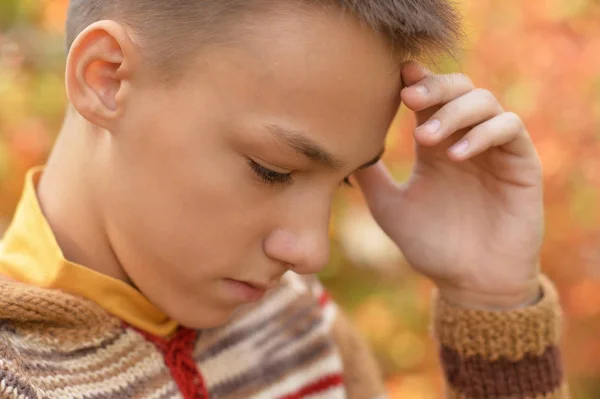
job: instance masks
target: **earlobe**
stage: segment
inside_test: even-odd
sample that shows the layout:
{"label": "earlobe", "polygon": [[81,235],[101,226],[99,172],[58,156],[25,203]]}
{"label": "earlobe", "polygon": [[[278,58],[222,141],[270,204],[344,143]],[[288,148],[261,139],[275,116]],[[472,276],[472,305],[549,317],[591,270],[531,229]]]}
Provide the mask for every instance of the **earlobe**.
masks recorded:
{"label": "earlobe", "polygon": [[68,98],[76,111],[91,123],[108,130],[122,112],[128,88],[128,83],[137,64],[137,49],[131,40],[124,26],[114,21],[105,20],[94,23],[80,33],[71,46],[67,59],[65,79]]}

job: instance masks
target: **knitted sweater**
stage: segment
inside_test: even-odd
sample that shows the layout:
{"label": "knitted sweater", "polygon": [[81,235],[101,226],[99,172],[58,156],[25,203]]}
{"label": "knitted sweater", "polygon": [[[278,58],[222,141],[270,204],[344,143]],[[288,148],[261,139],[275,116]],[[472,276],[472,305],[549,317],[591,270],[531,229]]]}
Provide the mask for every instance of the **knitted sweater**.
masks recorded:
{"label": "knitted sweater", "polygon": [[[331,300],[315,278],[304,278],[291,273],[285,275],[281,284],[257,304],[240,309],[225,326],[206,330],[190,330],[162,317],[135,289],[57,257],[60,253],[37,204],[33,181],[29,181],[13,222],[6,234],[0,252],[0,286],[0,399],[67,398],[152,398],[156,399],[257,398],[271,399],[320,398],[370,399],[384,396],[384,386],[376,364],[363,340]],[[558,345],[561,319],[557,296],[549,280],[542,278],[543,298],[532,307],[506,312],[475,311],[457,308],[436,296],[432,332],[439,343],[440,356],[450,398],[567,398]]]}

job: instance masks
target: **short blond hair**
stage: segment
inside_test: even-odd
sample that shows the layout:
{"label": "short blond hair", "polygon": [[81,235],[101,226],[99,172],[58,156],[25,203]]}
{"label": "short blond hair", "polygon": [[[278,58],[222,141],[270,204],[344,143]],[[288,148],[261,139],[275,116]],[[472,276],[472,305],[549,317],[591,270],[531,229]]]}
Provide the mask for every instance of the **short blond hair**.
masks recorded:
{"label": "short blond hair", "polygon": [[308,5],[313,9],[320,7],[324,9],[349,13],[382,35],[406,59],[423,59],[442,53],[455,55],[461,36],[460,19],[449,0],[71,0],[66,23],[66,44],[68,49],[81,31],[94,22],[103,19],[115,19],[130,26],[143,41],[148,50],[149,58],[166,72],[176,70],[190,58],[189,46],[173,46],[178,39],[193,39],[193,44],[198,45],[225,40],[235,40],[237,35],[241,35],[240,22],[249,21],[248,17],[266,14],[277,5]]}

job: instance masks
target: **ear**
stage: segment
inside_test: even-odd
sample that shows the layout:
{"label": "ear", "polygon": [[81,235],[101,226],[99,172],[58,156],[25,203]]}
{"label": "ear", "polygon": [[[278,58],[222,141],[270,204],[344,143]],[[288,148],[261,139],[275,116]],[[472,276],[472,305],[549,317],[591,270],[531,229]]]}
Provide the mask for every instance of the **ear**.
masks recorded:
{"label": "ear", "polygon": [[139,63],[139,51],[131,39],[125,27],[115,21],[103,20],[92,24],[79,34],[71,46],[67,59],[65,80],[67,93],[69,100],[78,113],[93,124],[103,128],[109,130],[122,113],[130,90],[131,79]]}

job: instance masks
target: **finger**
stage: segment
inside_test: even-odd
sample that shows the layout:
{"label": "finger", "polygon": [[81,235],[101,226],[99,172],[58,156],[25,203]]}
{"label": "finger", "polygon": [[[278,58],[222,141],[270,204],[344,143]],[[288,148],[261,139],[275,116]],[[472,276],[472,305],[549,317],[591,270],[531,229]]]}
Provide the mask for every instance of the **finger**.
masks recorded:
{"label": "finger", "polygon": [[432,72],[419,63],[411,60],[403,63],[401,67],[401,75],[403,86],[406,87],[411,86],[429,76],[433,76],[433,72]]}
{"label": "finger", "polygon": [[427,122],[416,128],[415,133],[415,137],[418,143],[422,145],[429,146],[437,144],[459,130],[482,123],[491,118],[500,114],[504,111],[495,96],[485,89],[475,89],[447,103],[431,116]]}
{"label": "finger", "polygon": [[380,207],[382,203],[382,199],[388,198],[393,191],[397,189],[397,183],[387,168],[381,160],[374,165],[362,170],[356,171],[354,175],[368,204],[371,209],[376,209]]}
{"label": "finger", "polygon": [[524,125],[519,117],[515,114],[511,112],[504,112],[471,129],[464,137],[447,150],[450,158],[459,161],[465,160],[473,157],[493,147],[500,147],[504,150],[515,155],[525,157],[536,155],[535,149]]}
{"label": "finger", "polygon": [[401,90],[401,100],[408,108],[416,112],[419,112],[435,106],[445,104],[469,92],[474,89],[473,83],[465,74],[458,74],[435,75],[427,76],[423,79]]}

